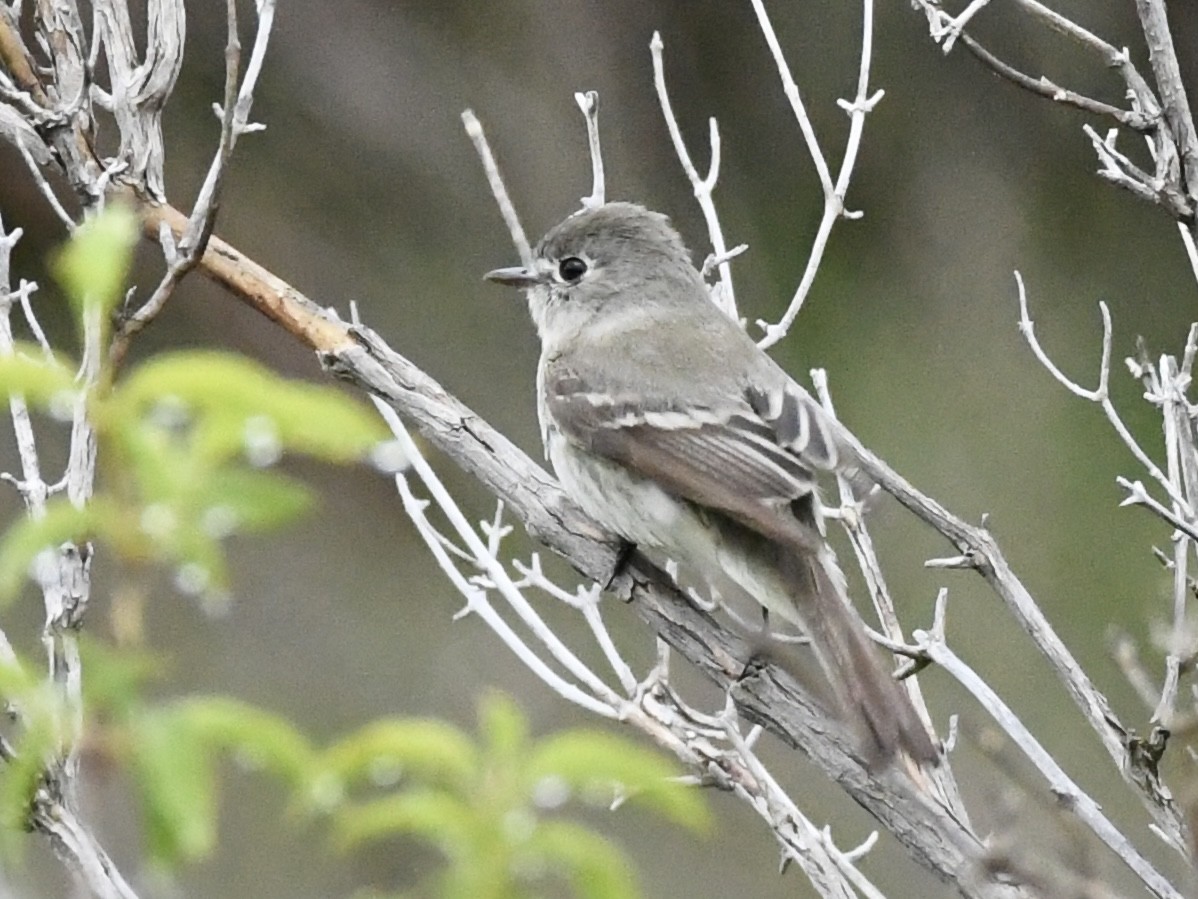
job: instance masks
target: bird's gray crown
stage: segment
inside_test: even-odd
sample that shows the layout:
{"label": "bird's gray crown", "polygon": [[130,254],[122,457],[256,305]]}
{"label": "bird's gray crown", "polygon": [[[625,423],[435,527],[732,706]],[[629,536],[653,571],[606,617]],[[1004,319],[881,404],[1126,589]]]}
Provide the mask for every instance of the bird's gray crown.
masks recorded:
{"label": "bird's gray crown", "polygon": [[546,259],[558,260],[572,256],[584,256],[601,264],[608,262],[613,254],[629,261],[653,257],[688,262],[689,254],[679,235],[671,225],[667,216],[634,203],[614,202],[574,214],[550,230],[537,245],[536,256]]}

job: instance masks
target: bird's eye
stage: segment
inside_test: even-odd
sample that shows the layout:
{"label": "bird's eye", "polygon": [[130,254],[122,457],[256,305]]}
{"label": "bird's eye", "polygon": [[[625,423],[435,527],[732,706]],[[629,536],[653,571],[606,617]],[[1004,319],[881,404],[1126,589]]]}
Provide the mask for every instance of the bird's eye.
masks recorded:
{"label": "bird's eye", "polygon": [[582,278],[588,270],[588,266],[585,261],[577,257],[567,257],[560,262],[558,270],[561,277],[564,281],[573,283]]}

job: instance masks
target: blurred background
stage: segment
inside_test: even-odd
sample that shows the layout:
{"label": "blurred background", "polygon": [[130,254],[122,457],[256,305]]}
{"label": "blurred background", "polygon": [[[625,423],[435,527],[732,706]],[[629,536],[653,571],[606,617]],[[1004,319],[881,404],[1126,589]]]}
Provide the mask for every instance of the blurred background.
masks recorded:
{"label": "blurred background", "polygon": [[[699,261],[709,252],[703,221],[672,150],[653,91],[649,39],[660,29],[673,105],[700,170],[707,168],[707,117],[720,120],[724,162],[716,199],[729,245],[748,243],[734,270],[743,316],[777,319],[796,287],[823,204],[811,164],[748,2],[466,0],[288,0],[282,3],[253,114],[268,130],[242,138],[227,183],[217,233],[320,303],[345,313],[354,301],[367,323],[535,457],[540,456],[532,392],[537,343],[522,303],[480,275],[516,258],[458,114],[470,106],[484,123],[530,237],[572,212],[591,187],[585,130],[572,93],[597,89],[610,199],[634,199],[671,215]],[[1158,447],[1159,421],[1120,362],[1141,335],[1152,353],[1179,353],[1195,310],[1195,285],[1172,221],[1097,178],[1084,122],[1104,131],[1108,123],[1031,96],[996,78],[959,47],[946,58],[907,2],[879,3],[872,84],[887,94],[869,118],[847,204],[865,217],[838,225],[797,328],[773,353],[796,377],[825,366],[842,419],[909,480],[969,520],[988,519],[1016,570],[1120,717],[1145,733],[1149,712],[1134,696],[1108,650],[1113,631],[1132,633],[1160,672],[1150,633],[1169,611],[1169,581],[1149,549],[1168,545],[1169,531],[1142,509],[1120,509],[1115,475],[1143,476],[1096,408],[1070,395],[1037,364],[1018,332],[1014,269],[1023,273],[1039,337],[1058,364],[1087,387],[1097,382],[1101,330],[1097,301],[1110,303],[1115,325],[1114,399],[1145,446]],[[546,690],[475,619],[451,620],[461,603],[406,520],[389,481],[370,471],[292,464],[323,496],[319,512],[285,534],[234,545],[236,604],[217,619],[173,592],[164,575],[146,612],[149,643],[174,659],[163,692],[226,691],[291,717],[321,741],[384,714],[439,716],[473,729],[477,697],[491,685],[515,695],[538,733],[593,720]],[[998,689],[1058,760],[1167,871],[1177,868],[1047,666],[976,575],[924,571],[923,561],[952,549],[892,504],[880,503],[872,521],[906,627],[927,626],[937,587],[948,586],[951,643]],[[414,883],[437,864],[430,851],[403,843],[341,859],[313,832],[294,826],[272,784],[229,770],[218,855],[180,875],[179,896],[326,897]],[[704,841],[629,810],[595,818],[635,859],[647,896],[812,896],[799,874],[779,875],[772,836],[741,802],[712,794],[718,828]],[[853,95],[860,40],[859,4],[824,0],[768,6],[832,169],[839,167],[848,121],[835,100]],[[199,277],[190,277],[133,351],[140,358],[166,347],[215,346],[244,352],[290,375],[322,379],[313,354]],[[210,107],[223,83],[224,4],[191,4],[185,66],[165,117],[170,201],[188,210],[218,137]],[[1100,64],[998,3],[977,17],[975,35],[1024,70],[1113,103],[1122,103],[1122,83]],[[1042,784],[1019,764],[996,767],[963,738],[956,765],[979,832],[1011,832],[1045,816]],[[42,258],[63,236],[8,146],[0,147],[0,205],[6,224],[24,227],[15,271],[44,282],[40,308],[54,334],[66,337]],[[794,753],[767,742],[763,755],[803,809],[849,847],[869,834],[871,820]],[[120,782],[96,771],[89,784],[90,813],[125,872],[137,876],[138,822]],[[1075,0],[1057,6],[1149,69],[1132,4]],[[885,836],[864,868],[894,896],[949,895]],[[984,724],[969,699],[934,669],[921,677],[942,733],[955,713],[967,732]],[[1190,4],[1171,4],[1176,44],[1194,96],[1198,16]],[[609,621],[631,658],[649,661],[653,635],[613,602]],[[444,459],[432,459],[473,518],[492,515],[491,499]],[[1130,888],[1118,863],[1083,839],[1064,847],[1117,889]],[[41,849],[24,875],[33,894],[65,895],[62,873]],[[33,647],[40,612],[32,598],[4,623],[12,638]],[[99,560],[93,625],[102,631],[119,572]],[[678,682],[696,703],[720,701],[697,677],[680,670]],[[1050,853],[1077,835],[1054,827],[1032,833]],[[580,619],[548,610],[575,644],[588,642]],[[11,436],[3,438],[0,469],[15,467]],[[6,521],[19,510],[9,489],[0,498]],[[1140,158],[1139,139],[1125,133],[1122,148]]]}

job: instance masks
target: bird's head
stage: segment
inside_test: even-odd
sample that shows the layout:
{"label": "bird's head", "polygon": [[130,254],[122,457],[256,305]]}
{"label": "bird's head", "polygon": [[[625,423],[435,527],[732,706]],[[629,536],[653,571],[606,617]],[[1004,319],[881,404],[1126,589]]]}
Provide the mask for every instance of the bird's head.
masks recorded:
{"label": "bird's head", "polygon": [[543,340],[549,342],[577,331],[601,315],[605,320],[653,302],[658,309],[663,302],[669,309],[707,296],[700,276],[691,263],[686,248],[666,216],[632,203],[617,202],[577,212],[550,230],[535,247],[533,266],[500,269],[487,273],[486,279],[526,290],[532,316]]}

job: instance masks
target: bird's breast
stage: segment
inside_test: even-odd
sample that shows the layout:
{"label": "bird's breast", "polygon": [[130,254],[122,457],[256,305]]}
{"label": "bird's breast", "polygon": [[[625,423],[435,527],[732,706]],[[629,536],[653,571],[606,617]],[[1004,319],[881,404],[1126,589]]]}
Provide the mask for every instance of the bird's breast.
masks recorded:
{"label": "bird's breast", "polygon": [[557,477],[568,494],[595,520],[624,539],[642,546],[657,548],[668,548],[679,525],[679,518],[690,512],[685,505],[658,485],[605,458],[592,454],[571,444],[551,425],[546,431],[546,451]]}

